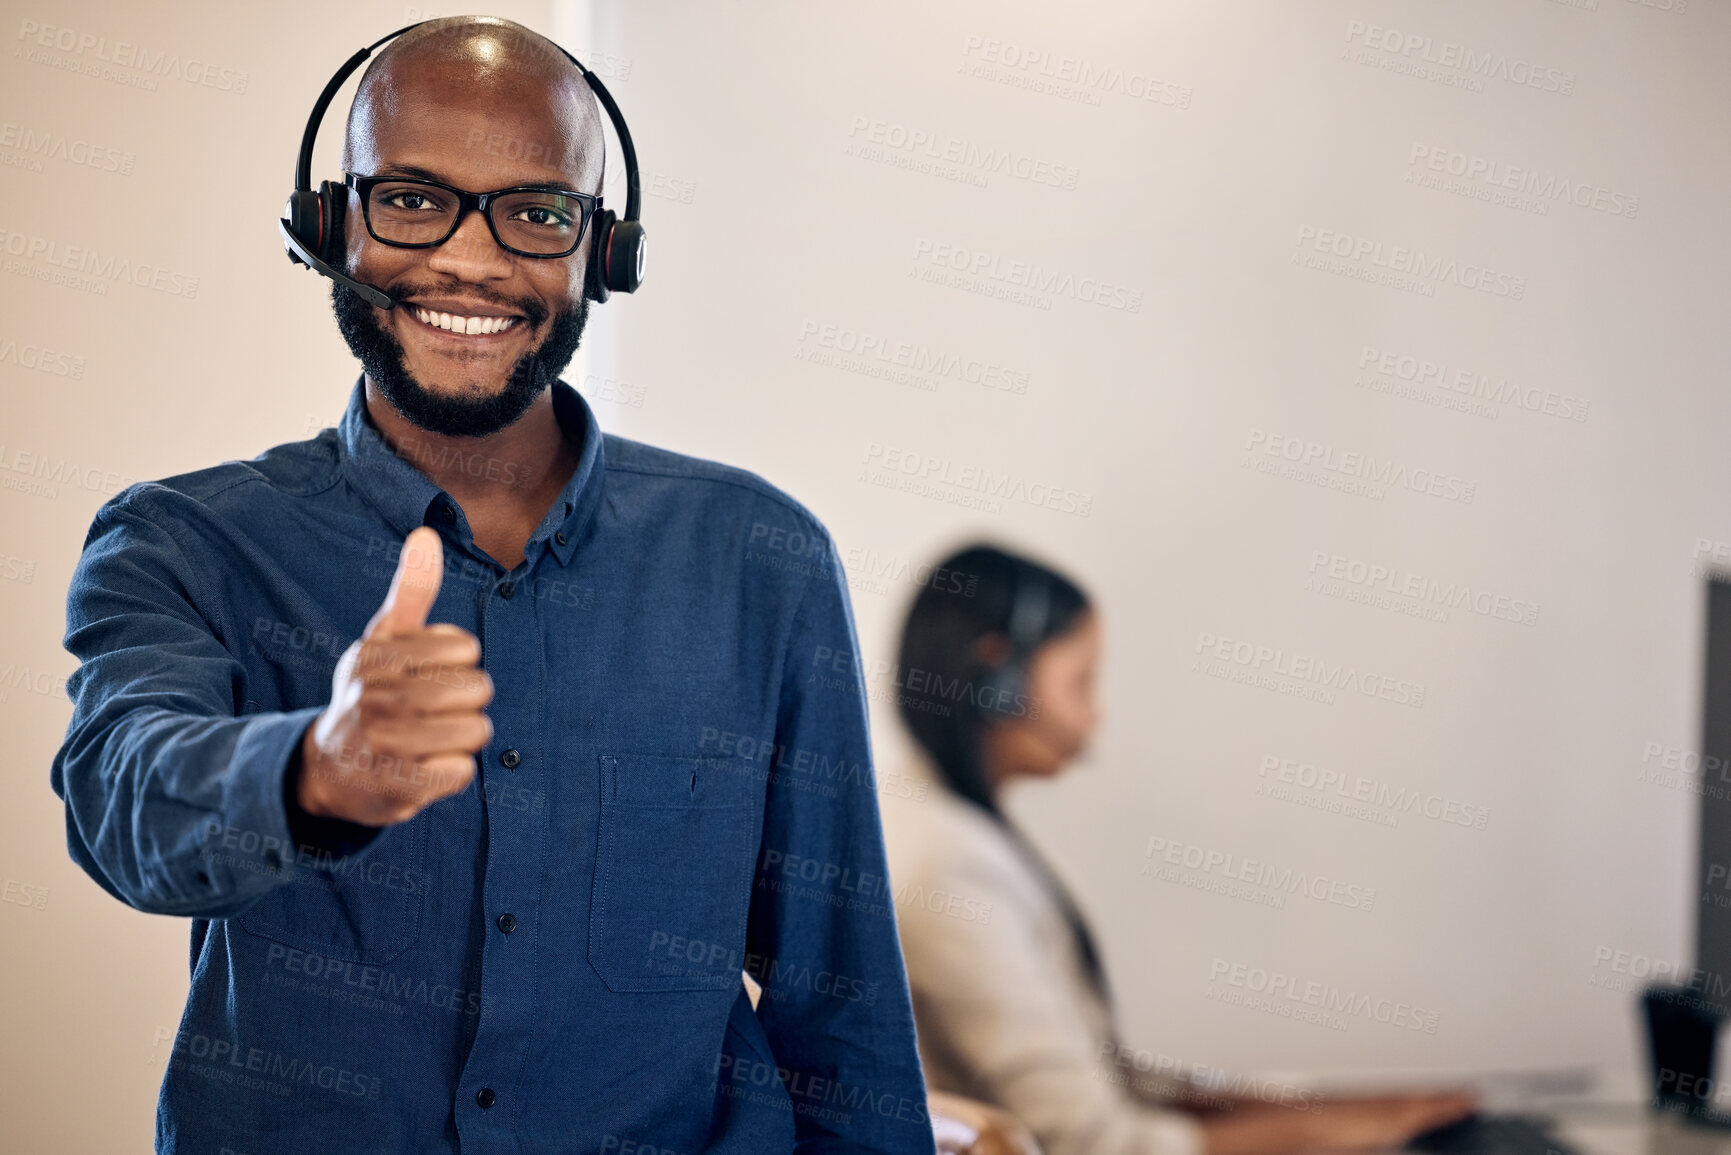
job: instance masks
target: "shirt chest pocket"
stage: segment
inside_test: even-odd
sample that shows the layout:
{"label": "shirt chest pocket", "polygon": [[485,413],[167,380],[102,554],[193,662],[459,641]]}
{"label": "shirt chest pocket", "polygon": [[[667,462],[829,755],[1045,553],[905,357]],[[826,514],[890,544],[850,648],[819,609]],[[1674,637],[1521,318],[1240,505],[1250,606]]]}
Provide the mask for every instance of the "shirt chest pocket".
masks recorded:
{"label": "shirt chest pocket", "polygon": [[379,835],[374,844],[357,854],[314,866],[297,863],[292,878],[275,886],[236,919],[247,933],[327,959],[373,965],[390,962],[410,947],[419,935],[424,898],[431,886],[426,866],[427,817],[425,813]]}
{"label": "shirt chest pocket", "polygon": [[725,989],[739,985],[762,807],[762,789],[748,768],[722,760],[673,756],[620,754],[600,756],[601,802],[587,959],[610,990],[628,992]]}

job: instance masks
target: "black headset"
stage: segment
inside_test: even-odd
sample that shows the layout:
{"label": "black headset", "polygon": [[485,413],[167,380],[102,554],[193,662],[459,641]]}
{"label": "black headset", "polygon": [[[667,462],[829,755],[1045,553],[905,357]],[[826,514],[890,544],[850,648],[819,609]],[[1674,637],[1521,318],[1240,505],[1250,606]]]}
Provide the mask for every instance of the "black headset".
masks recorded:
{"label": "black headset", "polygon": [[980,692],[974,695],[974,701],[987,721],[999,720],[1006,721],[1015,716],[998,708],[997,703],[1007,700],[1012,701],[1026,690],[1029,661],[1043,639],[1049,622],[1051,596],[1049,584],[1041,573],[1025,566],[1018,566],[1006,632],[1009,643],[1009,653],[1005,660],[985,672],[980,680]]}
{"label": "black headset", "polygon": [[[342,182],[324,181],[315,193],[310,182],[315,139],[324,114],[339,88],[381,45],[429,21],[421,21],[389,34],[351,56],[326,85],[313,108],[305,128],[295,171],[295,184],[278,227],[290,261],[306,266],[349,288],[377,307],[389,310],[397,302],[383,291],[350,278],[338,268],[346,259],[345,215],[349,188]],[[597,301],[606,301],[612,292],[633,292],[640,286],[643,274],[645,235],[639,219],[640,179],[632,139],[618,106],[598,77],[557,44],[553,45],[579,70],[610,119],[622,147],[628,184],[625,213],[622,219],[603,207],[598,197],[593,215],[590,257],[584,294]]]}

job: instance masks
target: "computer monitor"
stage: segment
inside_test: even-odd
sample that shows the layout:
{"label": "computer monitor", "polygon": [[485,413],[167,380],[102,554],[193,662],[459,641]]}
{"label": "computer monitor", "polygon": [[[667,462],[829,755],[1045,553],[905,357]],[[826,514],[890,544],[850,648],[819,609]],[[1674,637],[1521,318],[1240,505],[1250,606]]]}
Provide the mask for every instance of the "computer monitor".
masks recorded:
{"label": "computer monitor", "polygon": [[1710,575],[1706,584],[1706,619],[1699,780],[1701,786],[1695,904],[1696,912],[1695,993],[1721,1017],[1731,1016],[1731,574]]}

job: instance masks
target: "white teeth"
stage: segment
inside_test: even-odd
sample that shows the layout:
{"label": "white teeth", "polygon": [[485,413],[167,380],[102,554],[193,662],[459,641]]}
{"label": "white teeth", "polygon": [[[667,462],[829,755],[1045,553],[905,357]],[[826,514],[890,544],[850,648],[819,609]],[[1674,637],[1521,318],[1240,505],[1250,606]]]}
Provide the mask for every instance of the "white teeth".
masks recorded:
{"label": "white teeth", "polygon": [[483,335],[501,332],[514,323],[514,317],[468,317],[440,312],[434,312],[417,307],[414,311],[417,319],[426,324],[460,334],[468,335],[475,334]]}

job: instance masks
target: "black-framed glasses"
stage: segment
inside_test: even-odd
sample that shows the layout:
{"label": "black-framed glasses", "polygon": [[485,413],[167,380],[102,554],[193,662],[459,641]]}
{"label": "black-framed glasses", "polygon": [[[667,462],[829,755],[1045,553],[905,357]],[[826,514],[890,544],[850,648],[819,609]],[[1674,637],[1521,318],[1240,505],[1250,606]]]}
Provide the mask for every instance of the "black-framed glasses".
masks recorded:
{"label": "black-framed glasses", "polygon": [[434,180],[391,176],[362,176],[348,171],[345,183],[359,194],[369,235],[385,245],[407,248],[434,248],[449,239],[470,210],[480,210],[496,242],[510,253],[533,258],[556,258],[570,255],[579,246],[589,221],[601,204],[602,197],[556,186],[521,186],[480,193],[468,192]]}

